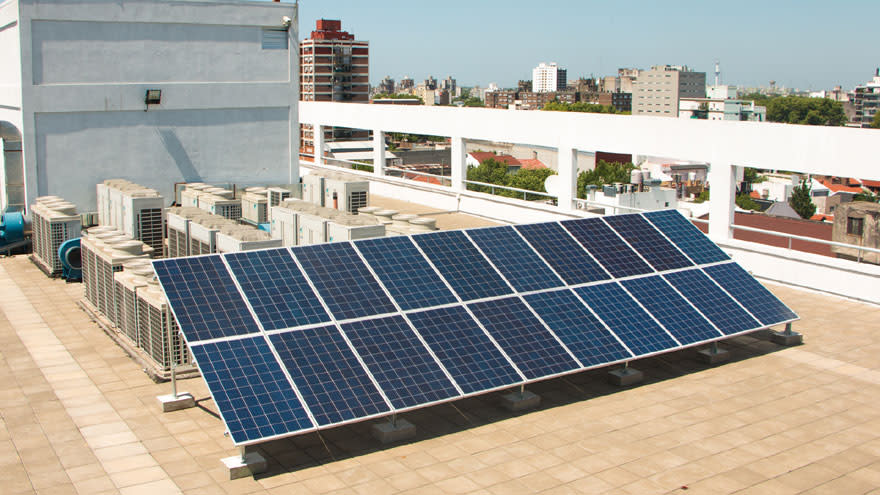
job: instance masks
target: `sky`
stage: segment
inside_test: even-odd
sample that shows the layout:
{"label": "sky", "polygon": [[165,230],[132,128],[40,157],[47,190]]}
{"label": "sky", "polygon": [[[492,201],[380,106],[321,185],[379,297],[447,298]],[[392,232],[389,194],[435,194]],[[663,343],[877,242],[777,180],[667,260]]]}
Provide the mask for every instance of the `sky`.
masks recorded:
{"label": "sky", "polygon": [[831,89],[838,84],[846,90],[870,80],[880,63],[877,39],[880,0],[780,0],[711,2],[691,0],[631,0],[627,2],[559,0],[540,2],[520,0],[446,0],[442,2],[375,0],[300,0],[300,40],[309,36],[318,18],[341,19],[343,29],[370,43],[370,81],[376,85],[386,74],[397,80],[407,75],[419,82],[431,75],[440,80],[451,74],[461,86],[497,84],[502,87],[514,87],[519,79],[531,79],[531,70],[541,62],[556,62],[568,71],[568,78],[614,75],[619,67],[648,68],[653,65],[688,65],[691,69],[707,72],[707,83],[714,81],[714,62],[721,62],[721,83],[748,86],[767,86],[772,79],[779,86],[809,90]]}

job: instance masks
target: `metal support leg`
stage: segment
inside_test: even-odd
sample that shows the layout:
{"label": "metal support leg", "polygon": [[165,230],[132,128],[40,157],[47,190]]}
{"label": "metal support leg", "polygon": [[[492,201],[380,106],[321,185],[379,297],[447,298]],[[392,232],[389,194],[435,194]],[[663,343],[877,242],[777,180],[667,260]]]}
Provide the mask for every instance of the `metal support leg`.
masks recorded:
{"label": "metal support leg", "polygon": [[178,399],[178,393],[176,379],[176,366],[172,361],[171,368],[171,376],[172,394],[174,399]]}
{"label": "metal support leg", "polygon": [[240,446],[239,449],[240,457],[242,465],[243,464],[247,464],[246,456],[247,458],[246,446]]}

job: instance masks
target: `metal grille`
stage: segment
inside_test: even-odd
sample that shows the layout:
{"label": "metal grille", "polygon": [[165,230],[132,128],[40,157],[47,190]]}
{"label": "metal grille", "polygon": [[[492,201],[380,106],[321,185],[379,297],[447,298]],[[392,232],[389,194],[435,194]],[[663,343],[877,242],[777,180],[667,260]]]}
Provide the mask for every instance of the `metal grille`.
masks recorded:
{"label": "metal grille", "polygon": [[367,206],[367,191],[357,191],[349,193],[348,204],[348,211],[351,213],[357,213],[360,208]]}
{"label": "metal grille", "polygon": [[127,289],[123,295],[123,311],[124,331],[127,337],[136,345],[138,345],[138,329],[137,306],[135,291]]}
{"label": "metal grille", "polygon": [[239,220],[241,217],[241,203],[234,203],[236,204],[215,205],[214,209],[214,213],[228,219],[233,220]]}
{"label": "metal grille", "polygon": [[184,234],[175,229],[169,228],[168,231],[168,257],[173,258],[186,256],[186,239]]}
{"label": "metal grille", "polygon": [[138,214],[138,228],[139,232],[137,238],[160,253],[163,246],[163,234],[164,228],[162,214],[162,209],[159,208],[141,209]]}
{"label": "metal grille", "polygon": [[116,326],[120,330],[122,330],[123,318],[122,319],[123,305],[123,298],[125,289],[121,282],[114,280],[115,284],[114,299],[114,303],[108,316],[108,317]]}
{"label": "metal grille", "polygon": [[149,342],[150,327],[149,304],[143,299],[137,296],[136,301],[138,328],[139,328],[137,344],[149,354],[150,354],[150,340]]}
{"label": "metal grille", "polygon": [[195,239],[191,239],[190,248],[190,254],[194,256],[204,254],[212,254],[211,246],[207,243],[204,243]]}

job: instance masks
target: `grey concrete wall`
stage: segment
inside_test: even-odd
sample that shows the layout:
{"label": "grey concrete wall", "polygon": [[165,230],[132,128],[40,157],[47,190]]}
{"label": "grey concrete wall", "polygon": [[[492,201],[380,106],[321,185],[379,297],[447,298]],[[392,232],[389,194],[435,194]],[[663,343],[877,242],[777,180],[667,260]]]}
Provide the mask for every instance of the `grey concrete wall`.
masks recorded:
{"label": "grey concrete wall", "polygon": [[208,82],[287,81],[289,77],[288,51],[275,49],[262,49],[262,28],[255,26],[212,26],[192,24],[62,21],[34,21],[32,25],[33,84],[129,82]]}
{"label": "grey concrete wall", "polygon": [[170,203],[173,199],[173,183],[181,181],[251,184],[282,183],[287,181],[289,160],[289,121],[287,107],[258,109],[228,109],[109,112],[90,112],[39,114],[35,117],[38,195],[60,195],[85,210],[96,208],[95,184],[106,179],[120,177],[159,190]]}

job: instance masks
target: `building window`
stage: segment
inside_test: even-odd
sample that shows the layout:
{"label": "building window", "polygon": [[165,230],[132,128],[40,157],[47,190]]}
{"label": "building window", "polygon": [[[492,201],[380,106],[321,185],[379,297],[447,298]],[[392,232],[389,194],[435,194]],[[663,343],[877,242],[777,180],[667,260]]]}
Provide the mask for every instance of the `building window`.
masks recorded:
{"label": "building window", "polygon": [[[288,49],[288,30],[279,28],[264,28],[262,31],[262,49],[279,49],[284,50]],[[311,59],[307,57],[306,62],[311,62]]]}
{"label": "building window", "polygon": [[846,230],[848,235],[852,235],[861,237],[863,234],[863,229],[864,219],[860,218],[848,217]]}

